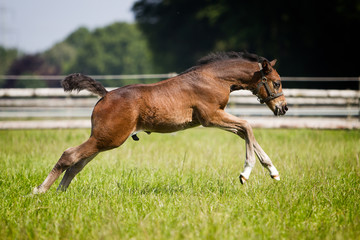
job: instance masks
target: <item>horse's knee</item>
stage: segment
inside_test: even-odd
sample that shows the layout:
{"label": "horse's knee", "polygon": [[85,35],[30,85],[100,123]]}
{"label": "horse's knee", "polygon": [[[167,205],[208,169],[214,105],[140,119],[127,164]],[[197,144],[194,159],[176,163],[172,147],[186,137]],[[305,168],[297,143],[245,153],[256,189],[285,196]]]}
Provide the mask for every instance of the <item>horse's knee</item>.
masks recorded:
{"label": "horse's knee", "polygon": [[242,123],[241,127],[244,131],[248,132],[252,132],[252,128],[250,123],[249,122],[244,120]]}
{"label": "horse's knee", "polygon": [[251,141],[255,141],[255,140],[252,128],[249,122],[248,122],[244,120],[239,127],[237,133],[239,136],[245,139],[247,139]]}
{"label": "horse's knee", "polygon": [[71,166],[76,163],[76,161],[75,148],[68,148],[68,149],[64,151],[60,158],[55,166],[57,168],[62,170],[63,171],[70,167]]}

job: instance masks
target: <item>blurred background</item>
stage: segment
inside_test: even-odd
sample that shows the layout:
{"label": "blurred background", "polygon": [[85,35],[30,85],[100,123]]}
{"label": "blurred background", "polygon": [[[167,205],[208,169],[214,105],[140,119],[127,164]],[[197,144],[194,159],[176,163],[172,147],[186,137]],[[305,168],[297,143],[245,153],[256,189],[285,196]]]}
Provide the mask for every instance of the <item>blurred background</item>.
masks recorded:
{"label": "blurred background", "polygon": [[[37,95],[35,90],[17,95],[5,89],[17,89],[60,88],[59,80],[65,75],[75,72],[79,72],[94,76],[107,87],[118,87],[132,83],[146,83],[158,81],[183,71],[196,64],[197,59],[211,52],[224,51],[249,51],[265,57],[271,60],[275,58],[279,60],[276,67],[283,79],[283,86],[294,99],[293,106],[303,105],[304,109],[293,113],[295,117],[301,115],[318,117],[318,108],[311,113],[301,113],[306,108],[321,105],[330,110],[322,117],[340,117],[344,119],[359,119],[359,42],[357,33],[360,28],[360,0],[290,1],[196,0],[106,0],[102,1],[88,0],[50,2],[45,0],[28,1],[18,0],[0,0],[0,89],[0,96],[3,100],[12,96],[15,100]],[[15,118],[14,114],[6,114],[12,106],[0,103],[0,118]],[[244,99],[243,95],[233,97],[233,106],[239,106]],[[253,113],[249,110],[248,116],[267,115],[272,113]],[[304,89],[315,90],[308,96]],[[336,106],[329,104],[339,102]],[[237,108],[234,113],[240,113]]]}

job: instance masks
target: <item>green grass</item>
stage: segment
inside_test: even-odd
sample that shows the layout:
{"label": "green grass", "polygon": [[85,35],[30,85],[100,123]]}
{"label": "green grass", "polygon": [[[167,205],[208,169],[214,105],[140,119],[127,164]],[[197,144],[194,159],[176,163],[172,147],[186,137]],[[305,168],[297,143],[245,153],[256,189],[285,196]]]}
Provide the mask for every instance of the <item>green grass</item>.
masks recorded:
{"label": "green grass", "polygon": [[282,179],[279,183],[270,178],[267,171],[257,162],[249,180],[243,187],[239,182],[238,177],[243,168],[245,154],[244,141],[234,135],[219,130],[197,128],[172,135],[150,134],[139,133],[140,142],[128,141],[120,148],[100,154],[72,182],[67,192],[55,192],[60,178],[45,195],[30,195],[33,188],[42,182],[65,149],[79,144],[88,138],[89,130],[52,130],[0,131],[0,239],[360,239],[360,131],[275,130],[255,130],[255,135],[278,169]]}

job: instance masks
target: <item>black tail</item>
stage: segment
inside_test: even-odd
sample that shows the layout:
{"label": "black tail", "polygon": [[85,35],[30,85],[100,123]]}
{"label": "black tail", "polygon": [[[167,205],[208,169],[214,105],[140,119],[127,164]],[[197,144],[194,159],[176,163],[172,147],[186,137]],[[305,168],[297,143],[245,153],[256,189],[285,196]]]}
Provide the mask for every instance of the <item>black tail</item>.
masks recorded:
{"label": "black tail", "polygon": [[65,79],[61,80],[61,84],[64,89],[64,91],[70,91],[77,90],[78,92],[84,89],[88,90],[89,91],[102,97],[106,95],[108,91],[106,90],[102,84],[87,76],[82,74],[76,73],[68,75]]}

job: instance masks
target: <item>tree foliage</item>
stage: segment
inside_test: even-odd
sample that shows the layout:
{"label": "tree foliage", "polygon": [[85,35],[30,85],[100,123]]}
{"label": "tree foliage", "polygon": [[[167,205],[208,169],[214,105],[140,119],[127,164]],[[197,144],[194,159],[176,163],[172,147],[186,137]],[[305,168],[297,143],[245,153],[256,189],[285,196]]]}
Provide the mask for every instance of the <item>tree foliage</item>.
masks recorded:
{"label": "tree foliage", "polygon": [[16,59],[18,55],[18,51],[15,49],[7,49],[1,46],[0,47],[0,74],[6,74],[6,72],[14,60]]}
{"label": "tree foliage", "polygon": [[87,39],[91,38],[91,33],[86,27],[81,27],[72,33],[63,41],[54,45],[52,48],[44,52],[42,55],[46,61],[50,64],[55,66],[60,69],[60,74],[68,74],[73,65],[75,66],[78,55],[79,50],[84,47],[84,43]]}
{"label": "tree foliage", "polygon": [[[7,49],[1,46],[0,47],[0,75],[2,75],[6,74],[8,69],[11,65],[13,61],[17,58],[18,54],[18,51],[15,49]],[[0,80],[0,86],[6,81],[2,79],[1,79]]]}
{"label": "tree foliage", "polygon": [[360,3],[356,0],[300,1],[295,3],[291,1],[267,1],[221,0],[217,1],[205,0],[138,0],[133,7],[136,18],[142,30],[148,38],[155,60],[162,71],[181,71],[190,66],[201,56],[211,51],[247,50],[269,58],[279,58],[279,67],[283,75],[298,76],[359,76],[357,64],[358,41],[354,34],[355,29],[359,29],[360,9]]}
{"label": "tree foliage", "polygon": [[[210,52],[223,51],[240,51],[245,50],[259,54],[271,60],[276,57],[278,61],[277,69],[283,76],[306,76],[359,77],[357,62],[359,49],[356,31],[360,25],[360,2],[356,0],[338,0],[316,1],[305,0],[294,3],[293,1],[271,1],[259,0],[255,1],[233,0],[139,0],[132,6],[138,24],[116,23],[91,31],[83,27],[76,30],[65,39],[43,53],[30,55],[21,54],[15,49],[6,49],[0,46],[0,74],[68,74],[74,72],[81,72],[87,74],[132,74],[174,72],[180,72],[194,65],[197,60]],[[25,81],[21,83],[11,83],[2,81],[0,86],[30,86]],[[45,82],[42,86],[51,86],[51,82]],[[120,84],[112,83],[114,87]]]}
{"label": "tree foliage", "polygon": [[[54,65],[49,64],[40,54],[33,54],[29,55],[25,55],[14,61],[10,67],[7,72],[10,75],[50,75],[59,74],[59,69]],[[17,80],[16,81],[12,80],[6,80],[2,87],[8,88],[19,87],[45,87],[48,85],[45,81],[41,81]],[[50,87],[52,82],[48,82]],[[58,86],[59,84],[54,85]]]}
{"label": "tree foliage", "polygon": [[[56,44],[48,50],[40,54],[26,54],[15,60],[8,57],[5,58],[12,63],[3,70],[2,74],[20,75],[54,75],[61,74],[66,75],[73,72],[80,72],[91,75],[100,74],[144,74],[153,72],[151,55],[146,41],[141,32],[135,24],[121,23],[113,23],[111,25],[91,31],[83,27],[70,34],[65,40]],[[7,81],[1,85],[4,87],[37,87],[36,82],[26,81]],[[38,86],[59,86],[58,82],[49,81],[44,83],[37,81]],[[106,85],[118,86],[118,83],[108,80]],[[0,54],[4,55],[2,49],[0,49]],[[12,52],[8,51],[8,55]]]}
{"label": "tree foliage", "polygon": [[124,23],[115,23],[104,28],[96,29],[89,37],[85,38],[78,52],[74,62],[71,67],[69,67],[68,72],[77,72],[79,71],[88,74],[135,74],[148,73],[152,72],[151,59],[150,51],[148,50],[146,41],[139,30],[138,30],[136,25]]}

